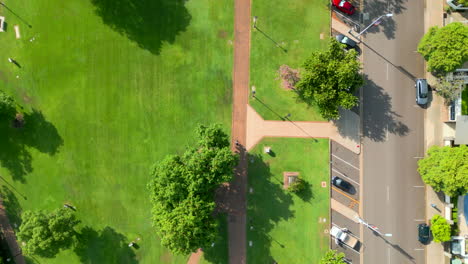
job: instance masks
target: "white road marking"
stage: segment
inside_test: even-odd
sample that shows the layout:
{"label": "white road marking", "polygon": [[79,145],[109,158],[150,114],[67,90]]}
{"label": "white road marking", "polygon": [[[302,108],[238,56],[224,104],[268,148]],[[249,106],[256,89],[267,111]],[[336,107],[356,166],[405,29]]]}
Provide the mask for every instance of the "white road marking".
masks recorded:
{"label": "white road marking", "polygon": [[387,186],[387,202],[391,201],[390,200],[390,193],[389,186]]}
{"label": "white road marking", "polygon": [[412,158],[419,159],[423,159],[425,157],[414,157]]}
{"label": "white road marking", "polygon": [[357,185],[359,185],[359,183],[358,183],[352,179],[342,173],[337,170],[333,168],[332,167],[332,171],[336,172],[337,173],[351,181]]}
{"label": "white road marking", "polygon": [[415,188],[424,188],[426,186],[412,186]]}
{"label": "white road marking", "polygon": [[414,219],[414,221],[421,222],[425,222],[425,220],[423,219]]}
{"label": "white road marking", "polygon": [[413,250],[418,251],[423,251],[425,249],[423,248],[416,248]]}
{"label": "white road marking", "polygon": [[389,264],[391,263],[390,258],[390,248],[387,248],[387,259]]}
{"label": "white road marking", "polygon": [[361,170],[350,163],[342,159],[334,154],[332,154],[332,156],[338,159],[347,164],[351,167],[357,170]]}
{"label": "white road marking", "polygon": [[386,79],[389,80],[389,65],[390,64],[386,63]]}

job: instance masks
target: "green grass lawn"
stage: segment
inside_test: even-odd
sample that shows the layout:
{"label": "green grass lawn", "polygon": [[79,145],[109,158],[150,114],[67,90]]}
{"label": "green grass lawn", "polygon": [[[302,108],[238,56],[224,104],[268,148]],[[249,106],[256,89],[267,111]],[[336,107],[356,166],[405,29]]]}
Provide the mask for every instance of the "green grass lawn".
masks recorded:
{"label": "green grass lawn", "polygon": [[465,85],[465,87],[463,91],[462,92],[462,115],[468,115],[468,85]]}
{"label": "green grass lawn", "polygon": [[[77,206],[77,215],[81,221],[79,241],[77,248],[61,252],[55,259],[44,259],[34,256],[38,263],[58,264],[69,263],[185,263],[189,256],[174,256],[162,247],[151,225],[149,196],[146,190],[151,165],[168,153],[181,153],[193,140],[195,126],[199,123],[222,122],[228,133],[231,123],[233,12],[233,0],[222,1],[104,0],[27,0],[6,2],[8,8],[0,6],[0,12],[7,20],[7,31],[0,34],[0,86],[24,105],[27,113],[25,126],[21,131],[11,128],[9,122],[3,121],[0,128],[0,174],[8,197],[7,206],[14,223],[19,224],[18,213],[30,209],[54,209],[66,202]],[[141,237],[138,249],[128,248],[128,242]],[[21,39],[15,39],[14,25],[20,25]],[[6,61],[10,56],[20,64],[20,68]]]}
{"label": "green grass lawn", "polygon": [[[330,21],[329,0],[302,0],[292,1],[270,0],[252,0],[252,15],[258,16],[257,26],[260,30],[252,30],[251,38],[250,85],[256,87],[256,96],[259,100],[250,99],[250,103],[265,120],[279,120],[284,116],[291,112],[291,119],[305,121],[319,121],[324,120],[320,115],[316,106],[309,107],[304,103],[298,103],[293,92],[282,88],[279,80],[277,71],[281,65],[285,64],[294,69],[299,68],[312,51],[324,48],[330,33]],[[323,34],[324,39],[320,40],[320,34]],[[277,47],[275,42],[279,44],[282,48]]]}
{"label": "green grass lawn", "polygon": [[[247,227],[247,240],[252,242],[252,246],[247,246],[247,257],[248,263],[297,263],[318,263],[322,256],[329,249],[329,236],[323,232],[329,226],[329,160],[328,139],[319,139],[268,138],[261,141],[251,152],[248,173],[249,188],[253,190],[248,196]],[[285,171],[299,172],[301,177],[308,183],[306,189],[298,195],[289,192],[283,189],[283,175]],[[263,153],[264,146],[270,146],[273,151],[272,155]],[[321,187],[322,180],[328,183],[326,188]],[[320,222],[324,217],[327,222]]]}

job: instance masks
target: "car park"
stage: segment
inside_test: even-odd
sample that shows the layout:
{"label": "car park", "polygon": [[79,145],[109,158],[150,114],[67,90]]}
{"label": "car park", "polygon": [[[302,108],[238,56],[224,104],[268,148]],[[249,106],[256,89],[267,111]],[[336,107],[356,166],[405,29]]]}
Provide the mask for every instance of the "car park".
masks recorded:
{"label": "car park", "polygon": [[428,225],[424,223],[425,224],[419,224],[418,227],[418,241],[422,243],[422,244],[426,244],[429,242],[430,238],[430,229]]}
{"label": "car park", "polygon": [[341,178],[337,176],[333,176],[332,180],[332,184],[338,188],[349,193],[353,194],[354,187],[348,182]]}
{"label": "car park", "polygon": [[332,5],[334,6],[341,11],[349,15],[351,15],[355,12],[355,8],[349,1],[345,0],[332,0]]}
{"label": "car park", "polygon": [[336,37],[336,39],[339,43],[344,44],[345,44],[347,49],[355,49],[357,45],[357,43],[348,37],[342,34],[338,34]]}
{"label": "car park", "polygon": [[425,79],[417,79],[416,82],[415,86],[416,88],[416,103],[419,105],[426,105],[428,101],[428,87],[427,80]]}

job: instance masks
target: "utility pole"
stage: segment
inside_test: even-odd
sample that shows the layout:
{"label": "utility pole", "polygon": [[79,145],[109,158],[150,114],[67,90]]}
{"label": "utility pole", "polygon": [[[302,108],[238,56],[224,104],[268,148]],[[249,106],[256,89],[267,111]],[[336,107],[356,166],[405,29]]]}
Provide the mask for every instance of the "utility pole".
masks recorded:
{"label": "utility pole", "polygon": [[[360,36],[364,33],[371,27],[374,25],[378,25],[383,17],[391,17],[394,15],[391,13],[387,13],[389,14],[382,15],[380,16],[376,19],[357,35],[353,35],[355,38],[359,39]],[[352,29],[351,29],[347,32],[352,35]]]}
{"label": "utility pole", "polygon": [[362,224],[370,229],[374,232],[375,232],[381,236],[391,237],[393,235],[390,233],[385,233],[385,234],[379,231],[378,227],[377,227],[366,222],[358,216],[356,216],[356,218],[360,224]]}

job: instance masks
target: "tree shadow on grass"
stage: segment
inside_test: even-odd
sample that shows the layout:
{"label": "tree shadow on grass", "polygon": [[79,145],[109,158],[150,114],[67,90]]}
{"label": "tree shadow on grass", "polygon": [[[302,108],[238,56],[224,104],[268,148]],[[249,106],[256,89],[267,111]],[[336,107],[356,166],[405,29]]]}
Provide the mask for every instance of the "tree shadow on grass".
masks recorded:
{"label": "tree shadow on grass", "polygon": [[[403,123],[397,120],[401,116],[392,110],[391,97],[379,86],[365,76],[365,82],[366,84],[363,90],[365,99],[364,103],[363,132],[364,136],[374,141],[382,141],[386,140],[388,132],[394,134],[401,136],[405,136],[409,132],[409,128]],[[366,102],[370,102],[374,105],[378,105],[379,109],[372,110],[367,108]]]}
{"label": "tree shadow on grass", "polygon": [[21,215],[22,209],[16,196],[15,193],[6,186],[2,186],[0,190],[0,195],[7,214],[9,220],[12,227],[17,231],[19,227],[21,224]]}
{"label": "tree shadow on grass", "polygon": [[203,257],[207,262],[215,264],[220,264],[229,263],[228,256],[228,239],[227,214],[218,214],[219,228],[219,232],[217,237],[212,247],[203,248]]}
{"label": "tree shadow on grass", "polygon": [[130,40],[134,41],[142,48],[147,50],[156,55],[160,53],[163,42],[173,43],[177,35],[181,32],[185,31],[191,20],[191,16],[185,6],[186,0],[91,0],[91,2],[96,8],[95,12],[102,18],[103,22],[117,32],[128,37]]}
{"label": "tree shadow on grass", "polygon": [[77,233],[77,244],[74,250],[79,257],[80,263],[95,264],[119,263],[132,264],[138,263],[133,248],[128,246],[130,241],[123,235],[117,232],[112,227],[106,227],[98,232],[90,227],[84,227],[78,235]]}
{"label": "tree shadow on grass", "polygon": [[20,128],[13,127],[13,123],[16,109],[10,109],[8,114],[1,116],[0,125],[0,145],[3,149],[0,153],[0,164],[10,171],[13,179],[25,183],[24,175],[32,172],[32,157],[29,150],[33,148],[42,153],[52,155],[56,154],[63,141],[54,125],[45,119],[44,115],[40,111],[33,109],[31,113],[24,113],[24,125]]}
{"label": "tree shadow on grass", "polygon": [[248,195],[247,236],[252,243],[252,247],[249,247],[248,262],[255,263],[272,263],[275,261],[271,255],[270,248],[275,244],[281,248],[287,250],[288,245],[283,244],[283,242],[271,236],[270,233],[278,222],[287,220],[295,214],[290,208],[293,202],[292,195],[283,189],[282,175],[273,176],[269,166],[270,165],[263,160],[262,155],[254,154],[249,154],[248,160],[253,162],[249,163],[249,187],[253,188],[253,192]]}
{"label": "tree shadow on grass", "polygon": [[303,179],[302,179],[304,186],[305,187],[301,190],[295,193],[299,198],[305,202],[310,202],[314,197],[314,195],[312,191],[313,188],[311,183],[310,182]]}

